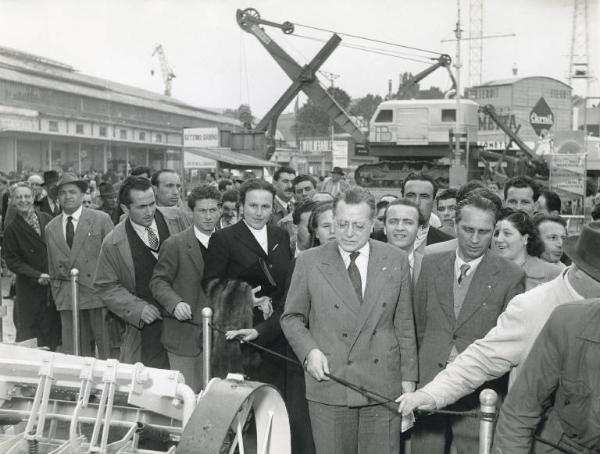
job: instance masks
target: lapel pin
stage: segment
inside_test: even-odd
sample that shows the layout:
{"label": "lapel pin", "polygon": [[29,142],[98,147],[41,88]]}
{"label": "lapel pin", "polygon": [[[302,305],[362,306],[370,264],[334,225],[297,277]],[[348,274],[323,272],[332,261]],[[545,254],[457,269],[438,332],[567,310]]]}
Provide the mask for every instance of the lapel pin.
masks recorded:
{"label": "lapel pin", "polygon": [[384,271],[388,268],[384,266],[381,270]]}
{"label": "lapel pin", "polygon": [[272,251],[275,251],[277,248],[279,244],[278,242],[277,245],[276,243],[272,249]]}

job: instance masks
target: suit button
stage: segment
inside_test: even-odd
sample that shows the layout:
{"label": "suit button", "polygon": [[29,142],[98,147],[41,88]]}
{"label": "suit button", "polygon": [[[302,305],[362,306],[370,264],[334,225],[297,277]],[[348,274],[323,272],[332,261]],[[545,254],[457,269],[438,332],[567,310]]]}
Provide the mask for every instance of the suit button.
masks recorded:
{"label": "suit button", "polygon": [[565,405],[569,405],[570,404],[570,400],[568,399],[567,398],[564,402]]}
{"label": "suit button", "polygon": [[444,368],[444,364],[442,363],[438,363],[438,366],[443,369]]}
{"label": "suit button", "polygon": [[453,340],[457,340],[457,338],[458,338],[456,334],[454,334],[452,338]]}
{"label": "suit button", "polygon": [[376,360],[375,358],[373,362],[376,364],[380,361],[376,358]]}
{"label": "suit button", "polygon": [[350,361],[347,361],[347,365],[349,366],[352,365],[352,361],[348,360]]}
{"label": "suit button", "polygon": [[381,304],[383,305],[381,306],[386,307],[387,305],[387,303],[385,302]]}
{"label": "suit button", "polygon": [[372,334],[374,337],[377,331],[375,329]]}
{"label": "suit button", "polygon": [[338,304],[334,304],[334,308],[337,309],[339,309],[340,306]]}
{"label": "suit button", "polygon": [[346,333],[342,333],[342,337],[347,338],[348,336],[348,334]]}

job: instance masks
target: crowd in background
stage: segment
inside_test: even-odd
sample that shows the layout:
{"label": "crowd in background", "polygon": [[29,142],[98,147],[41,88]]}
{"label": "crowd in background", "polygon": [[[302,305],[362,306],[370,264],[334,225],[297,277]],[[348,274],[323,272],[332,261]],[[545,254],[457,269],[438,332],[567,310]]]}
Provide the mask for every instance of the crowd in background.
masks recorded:
{"label": "crowd in background", "polygon": [[[410,447],[400,437],[400,416],[377,406],[327,378],[330,372],[387,395],[400,396],[400,411],[406,416],[418,408],[477,409],[479,387],[492,387],[504,396],[508,390],[502,376],[518,367],[524,373],[510,377],[514,387],[500,423],[496,452],[514,453],[529,443],[539,418],[552,404],[550,399],[522,399],[527,392],[542,396],[558,390],[554,405],[563,421],[570,403],[557,399],[571,388],[560,381],[559,351],[547,353],[548,345],[533,345],[538,333],[553,339],[552,327],[542,328],[556,305],[600,296],[600,227],[594,222],[584,226],[582,235],[569,237],[561,198],[529,177],[510,178],[501,189],[496,182],[472,181],[458,188],[442,189],[427,174],[409,174],[402,183],[401,194],[376,198],[363,188],[355,187],[337,166],[324,181],[284,166],[275,171],[272,183],[256,178],[209,174],[205,183],[184,193],[178,172],[138,167],[121,181],[114,173],[77,175],[69,172],[0,177],[0,191],[4,265],[14,276],[10,296],[16,298],[13,312],[17,343],[35,338],[38,345],[66,353],[74,353],[70,269],[79,269],[81,342],[79,354],[179,370],[194,391],[199,392],[202,378],[200,308],[212,306],[216,323],[226,334],[214,340],[213,369],[220,375],[233,370],[278,387],[288,405],[294,453],[347,453],[366,446],[373,452],[444,453],[452,446],[460,452],[476,452],[478,429],[465,417],[440,415],[419,421],[412,433]],[[562,429],[572,446],[591,448],[600,432],[574,419],[571,432],[554,426],[550,438]],[[261,351],[229,342],[235,339],[254,342],[304,363],[305,372]],[[535,321],[523,328],[522,302],[538,307],[544,297],[554,301],[531,315]],[[543,356],[527,360],[545,370],[543,391],[525,358],[530,349]],[[600,194],[588,196],[592,219],[600,218]],[[580,397],[598,394],[587,386],[578,388]],[[570,412],[586,415],[584,399]],[[591,308],[572,325],[596,316]],[[516,441],[510,434],[518,428],[523,436]],[[570,345],[569,355],[580,353]]]}

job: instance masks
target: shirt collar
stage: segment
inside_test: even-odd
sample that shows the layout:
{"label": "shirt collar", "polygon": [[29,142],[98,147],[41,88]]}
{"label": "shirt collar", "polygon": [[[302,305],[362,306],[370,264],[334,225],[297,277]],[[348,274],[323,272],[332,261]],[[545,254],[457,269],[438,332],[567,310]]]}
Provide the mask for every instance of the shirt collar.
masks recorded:
{"label": "shirt collar", "polygon": [[[359,257],[364,257],[368,258],[369,257],[370,249],[370,244],[368,240],[365,245],[356,251],[359,252]],[[350,260],[350,252],[344,251],[338,244],[338,249],[343,258],[348,258],[346,259]]]}
{"label": "shirt collar", "polygon": [[456,251],[455,270],[456,274],[460,274],[460,270],[462,265],[466,264],[471,267],[465,272],[465,275],[468,275],[474,272],[483,259],[485,255],[485,253],[476,259],[469,261],[465,261],[460,257],[458,253],[458,248]]}
{"label": "shirt collar", "polygon": [[78,222],[83,210],[83,206],[80,206],[75,212],[69,215],[63,212],[63,221],[66,222],[68,217],[71,216],[73,221],[76,222]]}
{"label": "shirt collar", "polygon": [[584,297],[577,292],[571,284],[568,278],[568,272],[573,268],[570,266],[563,271],[562,276],[564,283],[568,290],[571,294],[572,297],[573,295],[574,300],[581,300],[585,299]]}
{"label": "shirt collar", "polygon": [[265,233],[266,235],[267,225],[266,223],[263,227],[264,228],[258,229],[260,230],[255,229],[248,224],[244,219],[243,221],[250,231],[254,234],[260,234]]}
{"label": "shirt collar", "polygon": [[214,228],[210,235],[205,234],[201,231],[194,225],[194,232],[196,237],[201,243],[206,244],[207,244],[210,239],[211,235],[215,232]]}
{"label": "shirt collar", "polygon": [[287,210],[289,209],[290,204],[291,200],[287,202],[286,202],[277,195],[275,195],[275,199],[279,202],[279,204]]}
{"label": "shirt collar", "polygon": [[[131,221],[131,218],[129,218],[134,229],[142,238],[146,237],[141,235],[146,235],[146,227],[135,223],[135,222]],[[153,219],[152,224],[149,226],[153,232],[157,234],[158,237],[158,231],[155,219]]]}

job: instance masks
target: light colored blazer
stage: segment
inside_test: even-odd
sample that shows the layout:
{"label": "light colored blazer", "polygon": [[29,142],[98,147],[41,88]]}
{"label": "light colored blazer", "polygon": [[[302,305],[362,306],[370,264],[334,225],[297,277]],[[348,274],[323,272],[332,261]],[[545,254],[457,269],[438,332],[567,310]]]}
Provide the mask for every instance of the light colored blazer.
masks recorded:
{"label": "light colored blazer", "polygon": [[[303,252],[297,259],[281,320],[282,329],[298,358],[303,362],[311,350],[317,348],[325,354],[332,374],[385,395],[393,396],[401,394],[401,381],[417,381],[417,368],[416,345],[411,300],[411,285],[408,261],[405,253],[399,249],[381,242],[370,240],[370,255],[368,265],[366,286],[362,305],[355,293],[336,242],[332,242]],[[365,397],[332,381],[318,382],[306,373],[306,399],[331,405],[360,406],[370,403]]]}
{"label": "light colored blazer", "polygon": [[68,246],[63,231],[63,213],[53,218],[45,229],[48,255],[49,273],[53,278],[61,279],[51,281],[51,288],[55,304],[58,310],[72,310],[72,296],[70,278],[70,272],[72,268],[77,268],[79,272],[79,303],[81,309],[103,308],[103,303],[93,287],[93,280],[103,239],[113,230],[113,224],[109,216],[101,211],[84,208],[77,224],[71,250]]}
{"label": "light colored blazer", "polygon": [[510,383],[512,384],[519,371],[520,366],[527,356],[537,336],[552,312],[557,306],[577,300],[577,296],[570,291],[566,284],[567,270],[553,280],[514,297],[500,316],[495,327],[483,338],[475,341],[429,383],[421,389],[432,396],[436,403],[437,408],[443,408],[475,390],[485,382],[499,377],[510,371]]}
{"label": "light colored blazer", "polygon": [[[141,329],[143,325],[141,314],[144,307],[149,303],[135,296],[135,269],[125,227],[126,219],[119,223],[109,235],[103,241],[94,281],[94,285],[106,307],[126,323],[125,333],[121,347],[120,362],[133,363],[141,361]],[[178,233],[187,227],[189,221],[183,218],[179,209],[175,207],[158,207],[157,209],[162,213],[171,235]]]}

